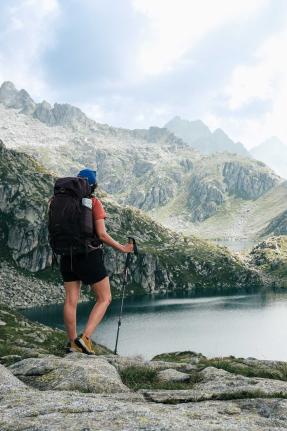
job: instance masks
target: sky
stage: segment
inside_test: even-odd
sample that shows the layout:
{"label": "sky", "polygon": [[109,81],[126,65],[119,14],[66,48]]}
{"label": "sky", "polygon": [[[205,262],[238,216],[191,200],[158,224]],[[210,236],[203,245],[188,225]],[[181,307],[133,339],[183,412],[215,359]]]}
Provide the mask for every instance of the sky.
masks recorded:
{"label": "sky", "polygon": [[287,122],[285,116],[287,97],[287,0],[73,0],[0,0],[0,82],[7,80],[14,82],[17,88],[25,88],[36,101],[46,100],[52,103],[70,103],[79,107],[90,117],[113,126],[132,128],[161,127],[173,117],[177,115],[189,120],[201,119],[213,130],[220,127],[235,141],[240,141],[249,149],[276,134],[287,145]]}

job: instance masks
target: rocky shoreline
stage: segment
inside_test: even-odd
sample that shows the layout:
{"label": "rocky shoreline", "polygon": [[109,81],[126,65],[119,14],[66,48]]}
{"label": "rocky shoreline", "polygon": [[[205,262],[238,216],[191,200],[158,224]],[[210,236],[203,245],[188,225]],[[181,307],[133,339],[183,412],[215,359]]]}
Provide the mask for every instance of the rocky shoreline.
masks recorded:
{"label": "rocky shoreline", "polygon": [[[282,290],[286,289],[287,240],[285,236],[268,238],[256,245],[248,255],[239,257],[249,270],[252,277],[246,279],[243,273],[241,282],[239,278],[234,280],[234,291],[244,293],[253,293],[262,289]],[[63,303],[65,298],[65,292],[62,284],[57,281],[45,281],[34,274],[19,269],[6,261],[0,261],[0,302],[15,309],[28,308]],[[150,272],[156,272],[157,259],[153,262],[148,260],[148,255],[143,255],[141,267],[145,267],[142,274],[139,270],[139,266],[132,263],[129,275],[130,279],[131,289],[127,291],[127,295],[138,294],[137,284],[142,285],[144,293],[163,294],[168,291],[168,285],[172,286],[170,291],[175,291],[174,284],[171,274],[168,279],[168,268],[162,268],[162,272],[165,276],[163,286],[158,290],[156,279],[151,277]],[[114,298],[118,297],[122,284],[122,274],[121,269],[124,265],[123,255],[117,255],[113,250],[107,250],[107,268],[112,275],[111,278]],[[190,282],[189,294],[198,293],[204,295],[212,292],[209,284],[205,287],[202,283],[197,287]],[[205,273],[206,278],[213,270],[213,266],[208,267],[208,261],[205,268],[194,260],[195,269],[197,273]],[[88,286],[82,286],[80,302],[88,301],[94,298]],[[230,289],[229,284],[223,284],[215,283],[215,294],[226,294]],[[256,291],[255,276],[258,280],[257,285],[261,284],[260,289]],[[244,291],[244,280],[246,280],[246,286]],[[248,291],[248,281],[251,285]]]}
{"label": "rocky shoreline", "polygon": [[[5,304],[14,309],[29,308],[39,306],[43,306],[52,304],[63,303],[65,298],[65,293],[63,285],[58,283],[47,282],[40,279],[31,274],[22,273],[17,269],[3,260],[0,264],[0,303]],[[90,298],[88,292],[82,291],[80,301],[88,301]]]}
{"label": "rocky shoreline", "polygon": [[[0,304],[0,431],[36,430],[40,431],[69,430],[134,431],[171,431],[175,430],[214,431],[256,431],[261,430],[278,431],[287,429],[287,362],[228,357],[224,358],[209,358],[191,351],[168,353],[157,356],[150,361],[146,361],[139,357],[134,358],[114,355],[101,345],[96,347],[97,356],[89,356],[81,353],[63,354],[65,335],[62,331],[53,329],[29,320]],[[14,343],[10,342],[12,332]]]}

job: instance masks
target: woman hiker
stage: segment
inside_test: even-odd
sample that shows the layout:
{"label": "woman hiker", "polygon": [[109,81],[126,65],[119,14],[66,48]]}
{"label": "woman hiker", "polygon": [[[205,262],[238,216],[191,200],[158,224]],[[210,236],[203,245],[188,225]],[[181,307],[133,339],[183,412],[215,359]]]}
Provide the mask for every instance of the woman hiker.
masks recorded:
{"label": "woman hiker", "polygon": [[[66,353],[77,351],[88,354],[95,354],[92,342],[91,337],[100,322],[103,318],[111,301],[111,295],[109,279],[103,260],[103,253],[102,246],[85,255],[61,256],[60,269],[64,281],[64,285],[66,296],[64,306],[64,320],[69,341],[66,347]],[[114,240],[106,231],[105,224],[106,213],[100,200],[92,195],[92,210],[95,232],[99,240],[103,243],[123,253],[129,253],[133,251],[133,244],[130,243],[123,245]],[[80,293],[81,282],[90,285],[96,296],[96,303],[91,311],[82,334],[78,337],[76,326],[76,317],[77,305]],[[97,186],[96,177],[96,171],[86,168],[79,172],[78,177],[86,178],[91,188],[93,194]]]}

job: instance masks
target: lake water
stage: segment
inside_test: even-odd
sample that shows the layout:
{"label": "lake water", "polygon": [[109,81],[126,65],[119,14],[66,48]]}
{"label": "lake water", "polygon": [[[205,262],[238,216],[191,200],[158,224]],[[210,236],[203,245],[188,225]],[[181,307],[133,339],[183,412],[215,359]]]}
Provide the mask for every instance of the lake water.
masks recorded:
{"label": "lake water", "polygon": [[[263,359],[270,359],[287,360],[287,294],[276,294],[271,293],[262,295],[246,295],[207,297],[203,298],[177,297],[146,297],[126,300],[120,333],[118,352],[123,355],[141,355],[148,360],[157,354],[165,352],[191,350],[202,353],[208,356],[217,356],[232,355],[246,357],[251,356]],[[94,340],[113,349],[115,342],[119,308],[120,304],[118,300],[114,300],[108,312],[96,332]],[[62,305],[55,305],[25,310],[25,315],[30,318],[54,327],[63,328]],[[78,305],[78,328],[80,333],[83,328],[87,316],[94,303],[83,303]]]}

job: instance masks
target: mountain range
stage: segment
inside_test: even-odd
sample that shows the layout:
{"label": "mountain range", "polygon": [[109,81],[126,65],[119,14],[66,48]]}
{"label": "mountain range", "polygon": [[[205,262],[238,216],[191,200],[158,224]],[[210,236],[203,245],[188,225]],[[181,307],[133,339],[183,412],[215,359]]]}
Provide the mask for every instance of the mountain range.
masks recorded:
{"label": "mountain range", "polygon": [[210,154],[218,152],[228,152],[242,155],[246,157],[250,157],[248,150],[239,142],[232,141],[224,131],[219,128],[212,132],[210,130],[201,120],[191,121],[183,119],[178,116],[176,116],[163,126],[182,139],[203,154]]}
{"label": "mountain range", "polygon": [[[0,89],[0,136],[9,148],[16,148],[38,159],[41,164],[56,175],[75,175],[78,170],[85,166],[97,168],[99,182],[103,190],[113,195],[118,203],[139,208],[167,226],[186,233],[197,233],[206,238],[255,237],[259,235],[273,218],[278,216],[286,209],[285,186],[282,179],[263,163],[248,156],[227,152],[204,155],[166,128],[153,127],[133,130],[113,127],[93,121],[77,108],[66,104],[56,104],[52,107],[47,102],[35,103],[25,90],[18,91],[11,82],[5,82]],[[202,123],[196,121],[193,130],[193,139],[197,141],[212,136],[226,136],[221,130],[213,133]],[[227,137],[224,142],[229,142]]]}
{"label": "mountain range", "polygon": [[163,126],[166,128],[184,141],[188,143],[202,154],[213,154],[219,152],[226,152],[238,154],[247,157],[251,157],[263,162],[275,171],[280,177],[287,178],[287,146],[275,136],[271,137],[259,145],[254,147],[248,151],[242,143],[233,141],[223,130],[219,128],[212,132],[201,120],[192,121],[186,120],[176,116]]}

